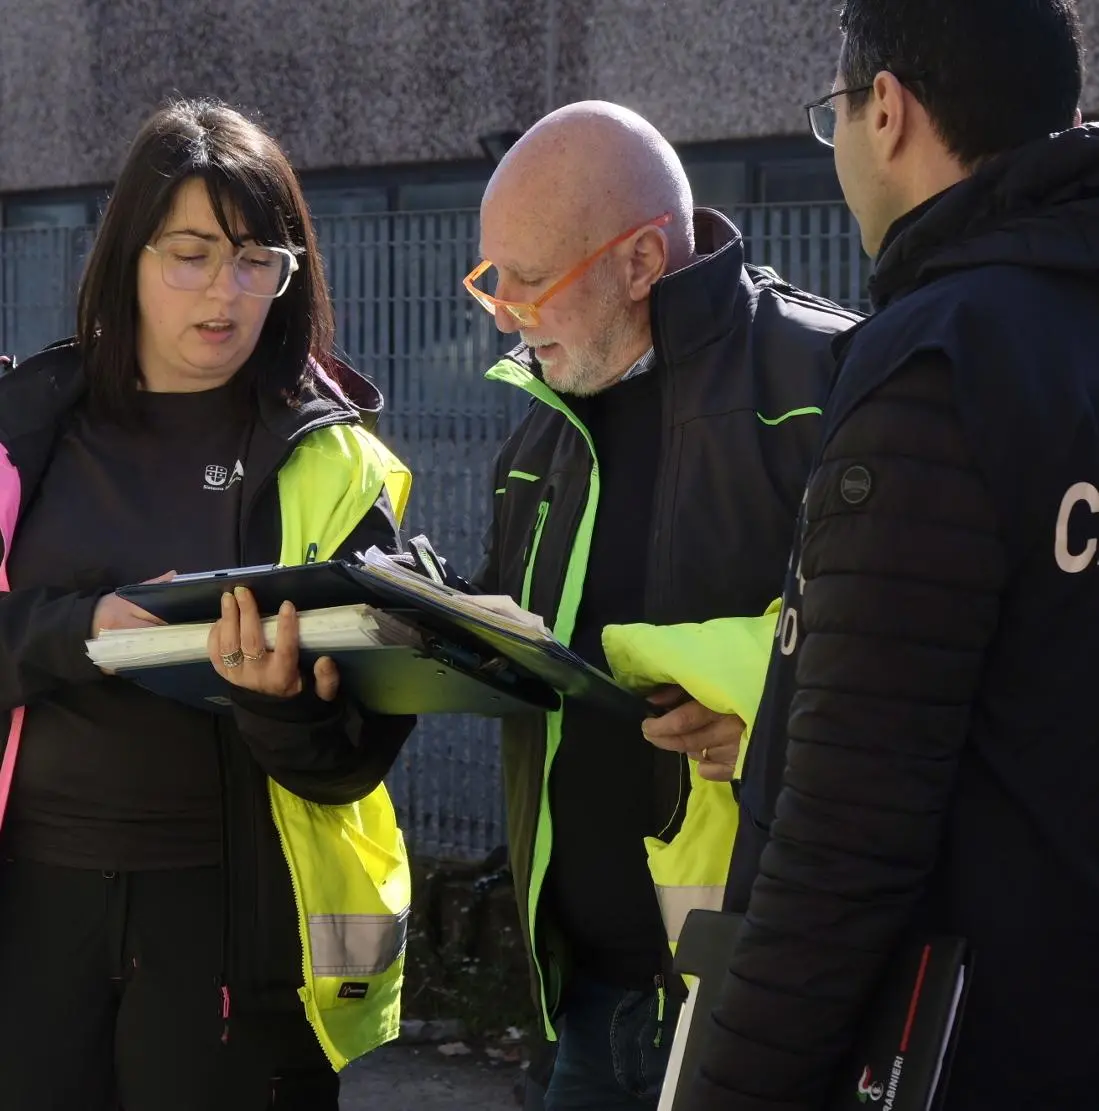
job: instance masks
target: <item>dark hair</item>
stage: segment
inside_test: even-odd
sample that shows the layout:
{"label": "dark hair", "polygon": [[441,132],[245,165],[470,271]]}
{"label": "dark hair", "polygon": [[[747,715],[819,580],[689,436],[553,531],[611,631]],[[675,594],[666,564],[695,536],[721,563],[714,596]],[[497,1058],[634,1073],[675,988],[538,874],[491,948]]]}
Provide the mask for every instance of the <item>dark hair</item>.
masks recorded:
{"label": "dark hair", "polygon": [[140,254],[164,224],[180,185],[191,179],[203,180],[219,225],[234,244],[240,245],[230,219],[237,214],[250,236],[263,245],[289,247],[298,256],[299,266],[286,292],[272,304],[255,352],[236,377],[244,389],[293,395],[308,374],[310,354],[324,365],[331,352],[334,331],[332,307],[314,231],[300,185],[288,159],[274,139],[240,113],[213,99],[173,101],[150,118],[136,136],[108,203],[78,291],[78,337],[93,403],[118,416],[130,410],[138,384],[137,350],[137,271]]}
{"label": "dark hair", "polygon": [[[881,70],[892,72],[922,103],[949,150],[969,169],[986,158],[1071,127],[1081,98],[1084,66],[1082,40],[1075,0],[844,0],[840,26],[846,36],[840,62],[841,81],[852,89],[871,84]],[[849,97],[851,111],[858,111],[867,99],[865,94]]]}

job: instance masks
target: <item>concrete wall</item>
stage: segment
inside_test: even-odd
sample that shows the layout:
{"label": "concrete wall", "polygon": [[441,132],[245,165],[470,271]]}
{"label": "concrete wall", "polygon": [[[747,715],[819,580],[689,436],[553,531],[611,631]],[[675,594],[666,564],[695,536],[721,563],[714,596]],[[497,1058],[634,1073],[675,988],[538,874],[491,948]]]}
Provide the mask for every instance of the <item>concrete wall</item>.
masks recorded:
{"label": "concrete wall", "polygon": [[[617,100],[641,110],[677,142],[804,132],[800,104],[828,89],[838,48],[834,0],[100,0],[0,0],[0,192],[109,182],[139,121],[169,93],[217,95],[260,112],[302,170],[477,157],[477,135],[498,128],[523,128],[554,105],[591,95]],[[1080,0],[1091,44],[1099,45],[1099,0]],[[1087,106],[1099,111],[1099,60],[1089,79]]]}

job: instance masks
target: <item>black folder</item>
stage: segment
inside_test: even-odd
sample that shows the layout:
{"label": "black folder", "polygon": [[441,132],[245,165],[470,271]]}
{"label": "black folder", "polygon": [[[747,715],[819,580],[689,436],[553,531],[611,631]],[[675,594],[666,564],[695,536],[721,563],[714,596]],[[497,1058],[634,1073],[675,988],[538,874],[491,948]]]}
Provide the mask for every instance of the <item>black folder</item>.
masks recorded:
{"label": "black folder", "polygon": [[[422,643],[418,645],[329,652],[340,669],[342,683],[366,709],[389,714],[445,712],[496,716],[525,711],[558,709],[563,695],[639,720],[658,712],[644,698],[622,687],[555,640],[539,637],[489,613],[457,608],[462,597],[433,584],[382,575],[372,567],[331,560],[297,566],[232,569],[121,588],[119,595],[171,624],[214,621],[220,616],[221,595],[239,585],[250,589],[263,616],[274,614],[284,600],[292,601],[299,611],[363,603],[388,613],[417,629]],[[128,670],[125,676],[161,694],[212,709],[227,708],[229,689],[207,662]]]}
{"label": "black folder", "polygon": [[[969,984],[970,953],[963,938],[929,935],[906,937],[893,953],[863,1019],[853,1053],[840,1073],[827,1111],[861,1111],[876,1107],[899,1111],[933,1111],[942,1105]],[[687,917],[676,952],[675,969],[679,974],[699,977],[689,1020],[677,1031],[669,1080],[675,1097],[660,1106],[679,1111],[685,1106],[686,1079],[696,1075],[704,1049],[710,1013],[718,1004],[730,959],[743,919],[741,915],[695,909]]]}

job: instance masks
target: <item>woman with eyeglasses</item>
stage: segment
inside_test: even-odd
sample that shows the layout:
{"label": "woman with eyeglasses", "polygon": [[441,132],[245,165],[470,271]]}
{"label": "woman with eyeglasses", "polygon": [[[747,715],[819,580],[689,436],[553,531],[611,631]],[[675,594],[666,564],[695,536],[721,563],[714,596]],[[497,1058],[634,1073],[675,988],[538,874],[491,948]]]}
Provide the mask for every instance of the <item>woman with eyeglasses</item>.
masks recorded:
{"label": "woman with eyeglasses", "polygon": [[231,684],[230,712],[203,712],[100,672],[86,657],[85,641],[106,629],[145,628],[158,620],[114,593],[123,584],[227,567],[341,558],[375,544],[393,551],[410,477],[370,431],[382,404],[378,390],[332,357],[332,310],[313,229],[296,176],[275,141],[243,116],[216,102],[182,100],[153,115],[137,135],[106,210],[79,292],[77,337],[25,361],[0,380],[0,709],[7,717],[0,776],[0,1104],[15,1111],[192,1111],[338,1107],[338,1068],[395,1035],[408,894],[407,861],[383,780],[415,719],[373,717],[344,697],[333,661],[299,664],[294,607],[282,606],[274,645],[266,646],[255,602],[247,592],[225,595],[210,646],[211,665]]}

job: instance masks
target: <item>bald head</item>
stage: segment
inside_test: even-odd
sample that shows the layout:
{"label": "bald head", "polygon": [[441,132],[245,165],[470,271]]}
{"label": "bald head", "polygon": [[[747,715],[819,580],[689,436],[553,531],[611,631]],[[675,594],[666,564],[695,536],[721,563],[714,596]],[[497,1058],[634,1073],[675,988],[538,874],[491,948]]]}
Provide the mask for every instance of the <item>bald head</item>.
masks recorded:
{"label": "bald head", "polygon": [[520,138],[500,163],[487,188],[484,201],[533,224],[542,233],[574,250],[593,249],[624,230],[669,212],[674,216],[666,230],[669,270],[679,269],[692,258],[694,247],[691,189],[681,163],[670,143],[648,121],[626,108],[603,101],[585,101],[566,106],[544,117]]}
{"label": "bald head", "polygon": [[503,331],[521,330],[522,339],[533,349],[547,383],[564,393],[591,394],[613,385],[652,344],[649,304],[651,289],[660,278],[687,265],[694,257],[691,192],[683,167],[669,143],[645,120],[620,106],[594,101],[569,105],[544,118],[527,132],[501,161],[488,186],[481,207],[481,250],[496,269],[495,297],[515,308],[497,307],[496,324]]}

